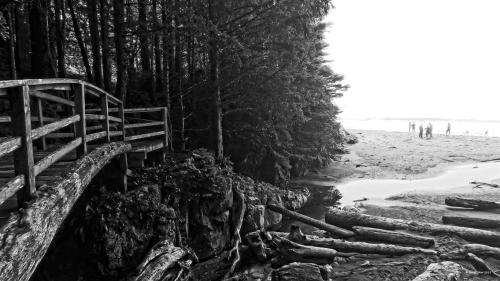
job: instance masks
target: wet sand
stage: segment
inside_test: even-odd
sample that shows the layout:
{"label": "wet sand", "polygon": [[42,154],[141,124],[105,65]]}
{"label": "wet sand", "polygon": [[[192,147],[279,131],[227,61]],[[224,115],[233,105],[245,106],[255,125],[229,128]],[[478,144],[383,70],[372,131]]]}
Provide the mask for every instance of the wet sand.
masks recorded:
{"label": "wet sand", "polygon": [[[437,220],[445,213],[456,212],[444,206],[444,199],[448,196],[455,195],[479,199],[500,201],[500,188],[481,187],[477,188],[468,182],[475,180],[497,183],[500,181],[500,137],[458,136],[435,135],[432,139],[420,139],[416,134],[395,132],[350,130],[360,141],[348,147],[350,153],[342,156],[341,160],[324,169],[299,180],[316,186],[337,186],[346,196],[341,202],[346,205],[356,205],[371,214],[393,217],[405,214],[407,219],[413,219],[429,221],[431,217]],[[471,215],[480,216],[485,215],[471,211]],[[351,202],[354,198],[363,200],[356,203]]]}

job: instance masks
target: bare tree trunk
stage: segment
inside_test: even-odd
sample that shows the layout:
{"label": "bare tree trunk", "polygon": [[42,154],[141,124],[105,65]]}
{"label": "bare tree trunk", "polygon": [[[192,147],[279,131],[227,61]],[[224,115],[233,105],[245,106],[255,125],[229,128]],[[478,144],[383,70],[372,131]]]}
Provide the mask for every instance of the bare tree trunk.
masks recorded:
{"label": "bare tree trunk", "polygon": [[98,87],[103,87],[102,68],[102,60],[100,47],[99,24],[97,12],[97,0],[87,0],[87,11],[89,19],[89,25],[91,42],[91,46],[93,58],[93,64],[94,82]]}
{"label": "bare tree trunk", "polygon": [[48,5],[47,0],[33,0],[31,3],[30,15],[31,55],[32,76],[37,78],[50,77],[55,76],[51,57],[50,48],[48,24]]}
{"label": "bare tree trunk", "polygon": [[124,0],[113,0],[114,10],[114,17],[115,39],[116,56],[117,78],[117,82],[116,87],[115,96],[121,99],[125,104],[126,98],[127,83],[126,80],[126,66],[125,44],[124,14],[125,14],[124,4]]}
{"label": "bare tree trunk", "polygon": [[58,77],[66,77],[65,53],[65,23],[66,15],[64,7],[64,0],[54,0],[55,6],[55,15],[56,35],[57,55],[57,59]]}
{"label": "bare tree trunk", "polygon": [[[166,29],[162,38],[163,60],[163,80],[162,78],[163,83],[162,87],[164,95],[164,102],[167,107],[168,111],[168,125],[169,131],[170,144],[172,144],[173,136],[172,124],[171,119],[171,112],[170,89],[170,66],[171,50],[171,46],[168,39],[169,37],[169,33]],[[162,5],[162,22],[164,26],[168,25],[169,21],[167,14],[167,10],[168,6],[167,4],[167,0],[163,0]],[[173,151],[173,145],[170,145],[170,150]]]}
{"label": "bare tree trunk", "polygon": [[86,72],[87,80],[89,81],[93,81],[93,77],[89,62],[88,55],[83,39],[80,27],[74,9],[72,2],[72,0],[67,0],[67,2],[71,16],[76,39],[77,39],[78,45],[80,49],[81,54],[84,67]]}
{"label": "bare tree trunk", "polygon": [[223,147],[222,115],[222,108],[220,84],[220,64],[218,50],[217,36],[215,30],[217,22],[212,0],[210,0],[208,6],[209,10],[210,38],[209,58],[210,64],[210,80],[212,88],[213,93],[215,132],[215,144],[216,158],[218,161],[222,161],[224,156]]}
{"label": "bare tree trunk", "polygon": [[[155,75],[156,84],[157,88],[161,89],[163,85],[163,74],[162,55],[162,51],[160,47],[160,43],[162,38],[162,36],[157,33],[155,33],[154,38],[154,47],[155,59],[155,63],[156,77]],[[158,5],[157,0],[153,0],[153,20],[155,27],[158,27],[157,11]]]}
{"label": "bare tree trunk", "polygon": [[146,5],[145,1],[138,1],[139,25],[140,23],[140,54],[142,70],[144,72],[151,72],[151,65],[150,60],[151,56],[150,54],[149,37],[147,33],[148,32],[147,27],[147,14]]}
{"label": "bare tree trunk", "polygon": [[109,31],[107,23],[108,23],[108,15],[109,11],[108,4],[108,0],[100,0],[100,10],[101,30],[102,52],[102,56],[103,78],[104,88],[107,92],[111,92],[111,54],[109,42],[108,38],[109,36]]}
{"label": "bare tree trunk", "polygon": [[17,76],[22,78],[27,77],[31,73],[30,56],[30,28],[28,22],[28,4],[24,3],[20,3],[15,6],[16,10],[14,14],[16,23],[15,25],[16,31],[16,42],[15,46],[16,50],[16,68]]}
{"label": "bare tree trunk", "polygon": [[10,3],[7,8],[9,33],[9,49],[10,71],[10,76],[13,80],[17,79],[16,63],[15,56],[16,51],[15,50],[16,38],[15,24],[14,20],[15,12],[15,5],[14,3]]}

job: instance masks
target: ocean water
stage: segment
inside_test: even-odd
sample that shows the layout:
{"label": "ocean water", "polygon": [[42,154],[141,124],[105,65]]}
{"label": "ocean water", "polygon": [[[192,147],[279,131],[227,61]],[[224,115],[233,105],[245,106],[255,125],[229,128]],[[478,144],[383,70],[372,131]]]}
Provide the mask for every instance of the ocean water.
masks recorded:
{"label": "ocean water", "polygon": [[403,119],[342,119],[341,122],[346,129],[375,130],[403,132],[408,132],[408,124],[410,121],[415,123],[417,133],[420,123],[425,128],[429,122],[433,124],[433,134],[445,134],[448,122],[451,122],[451,135],[491,136],[500,137],[500,121],[457,120],[429,119],[425,120],[421,119],[417,120]]}

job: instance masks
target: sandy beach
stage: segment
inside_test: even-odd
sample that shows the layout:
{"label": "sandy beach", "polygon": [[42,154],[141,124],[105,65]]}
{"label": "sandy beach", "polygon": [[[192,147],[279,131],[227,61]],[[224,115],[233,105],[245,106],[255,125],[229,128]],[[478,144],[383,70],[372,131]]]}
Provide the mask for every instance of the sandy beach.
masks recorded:
{"label": "sandy beach", "polygon": [[[450,170],[454,170],[464,164],[470,164],[463,169],[482,168],[487,165],[494,166],[500,159],[500,138],[496,137],[476,136],[454,136],[436,135],[430,139],[420,139],[415,133],[404,133],[398,132],[350,130],[358,139],[358,143],[348,147],[349,153],[342,156],[341,160],[322,170],[310,175],[304,180],[310,183],[323,186],[336,185],[341,191],[344,186],[344,195],[353,197],[349,189],[351,183],[369,184],[371,180],[387,179],[396,180],[390,188],[384,184],[374,187],[381,189],[365,191],[367,187],[363,186],[355,195],[359,199],[365,199],[354,205],[366,209],[368,213],[390,216],[405,217],[409,219],[421,219],[427,221],[439,221],[442,214],[453,212],[444,207],[444,199],[448,196],[454,195],[479,199],[500,201],[500,188],[483,187],[478,188],[468,183],[476,178],[465,178],[458,183],[453,183],[444,189],[439,186],[441,181],[437,181],[434,189],[430,190],[407,191],[402,187],[398,189],[398,179],[401,186],[409,182],[415,183],[438,180],[441,175]],[[489,170],[488,183],[500,183],[500,173]],[[375,200],[368,195],[379,192],[388,194]],[[492,214],[475,213],[474,216],[487,217]]]}

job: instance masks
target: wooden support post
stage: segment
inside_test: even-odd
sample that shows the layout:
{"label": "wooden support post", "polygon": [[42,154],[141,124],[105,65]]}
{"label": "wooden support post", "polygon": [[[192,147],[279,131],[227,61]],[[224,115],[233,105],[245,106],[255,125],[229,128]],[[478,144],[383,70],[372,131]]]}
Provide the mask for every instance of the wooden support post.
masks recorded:
{"label": "wooden support post", "polygon": [[102,96],[101,94],[101,114],[105,116],[105,119],[102,120],[102,130],[106,132],[106,136],[105,138],[106,142],[110,142],[111,140],[110,136],[109,121],[109,111],[108,104],[109,106],[108,100],[108,96],[103,94]]}
{"label": "wooden support post", "polygon": [[29,92],[29,86],[21,86],[23,87],[10,88],[8,91],[11,107],[11,118],[13,135],[21,137],[21,147],[14,152],[14,159],[15,175],[25,175],[25,186],[17,193],[18,201],[18,206],[22,207],[24,203],[30,200],[36,191],[35,180],[33,147],[31,133],[31,118]]}
{"label": "wooden support post", "polygon": [[81,83],[74,86],[75,100],[75,108],[76,114],[80,115],[80,121],[77,125],[76,132],[76,138],[82,138],[82,144],[76,149],[78,158],[86,154],[87,154],[86,131],[85,107],[85,85]]}
{"label": "wooden support post", "polygon": [[168,131],[168,114],[167,107],[164,107],[162,111],[163,131],[164,129],[163,142],[163,147],[162,152],[163,156],[162,158],[163,162],[166,158],[166,155],[168,147],[168,137],[169,139]]}
{"label": "wooden support post", "polygon": [[[120,166],[122,173],[120,183],[120,187],[123,192],[127,192],[127,180],[128,166],[128,162],[127,153],[123,153],[120,157]],[[125,119],[124,110],[124,106],[123,102],[119,104],[119,108],[118,113],[121,120],[119,129],[122,129],[122,134],[121,139],[124,143],[126,138]]]}
{"label": "wooden support post", "polygon": [[[36,103],[36,111],[38,119],[38,124],[40,127],[44,126],[43,109],[42,99],[38,98],[35,99]],[[44,152],[47,148],[45,137],[42,137],[39,142],[40,146],[40,147]]]}

